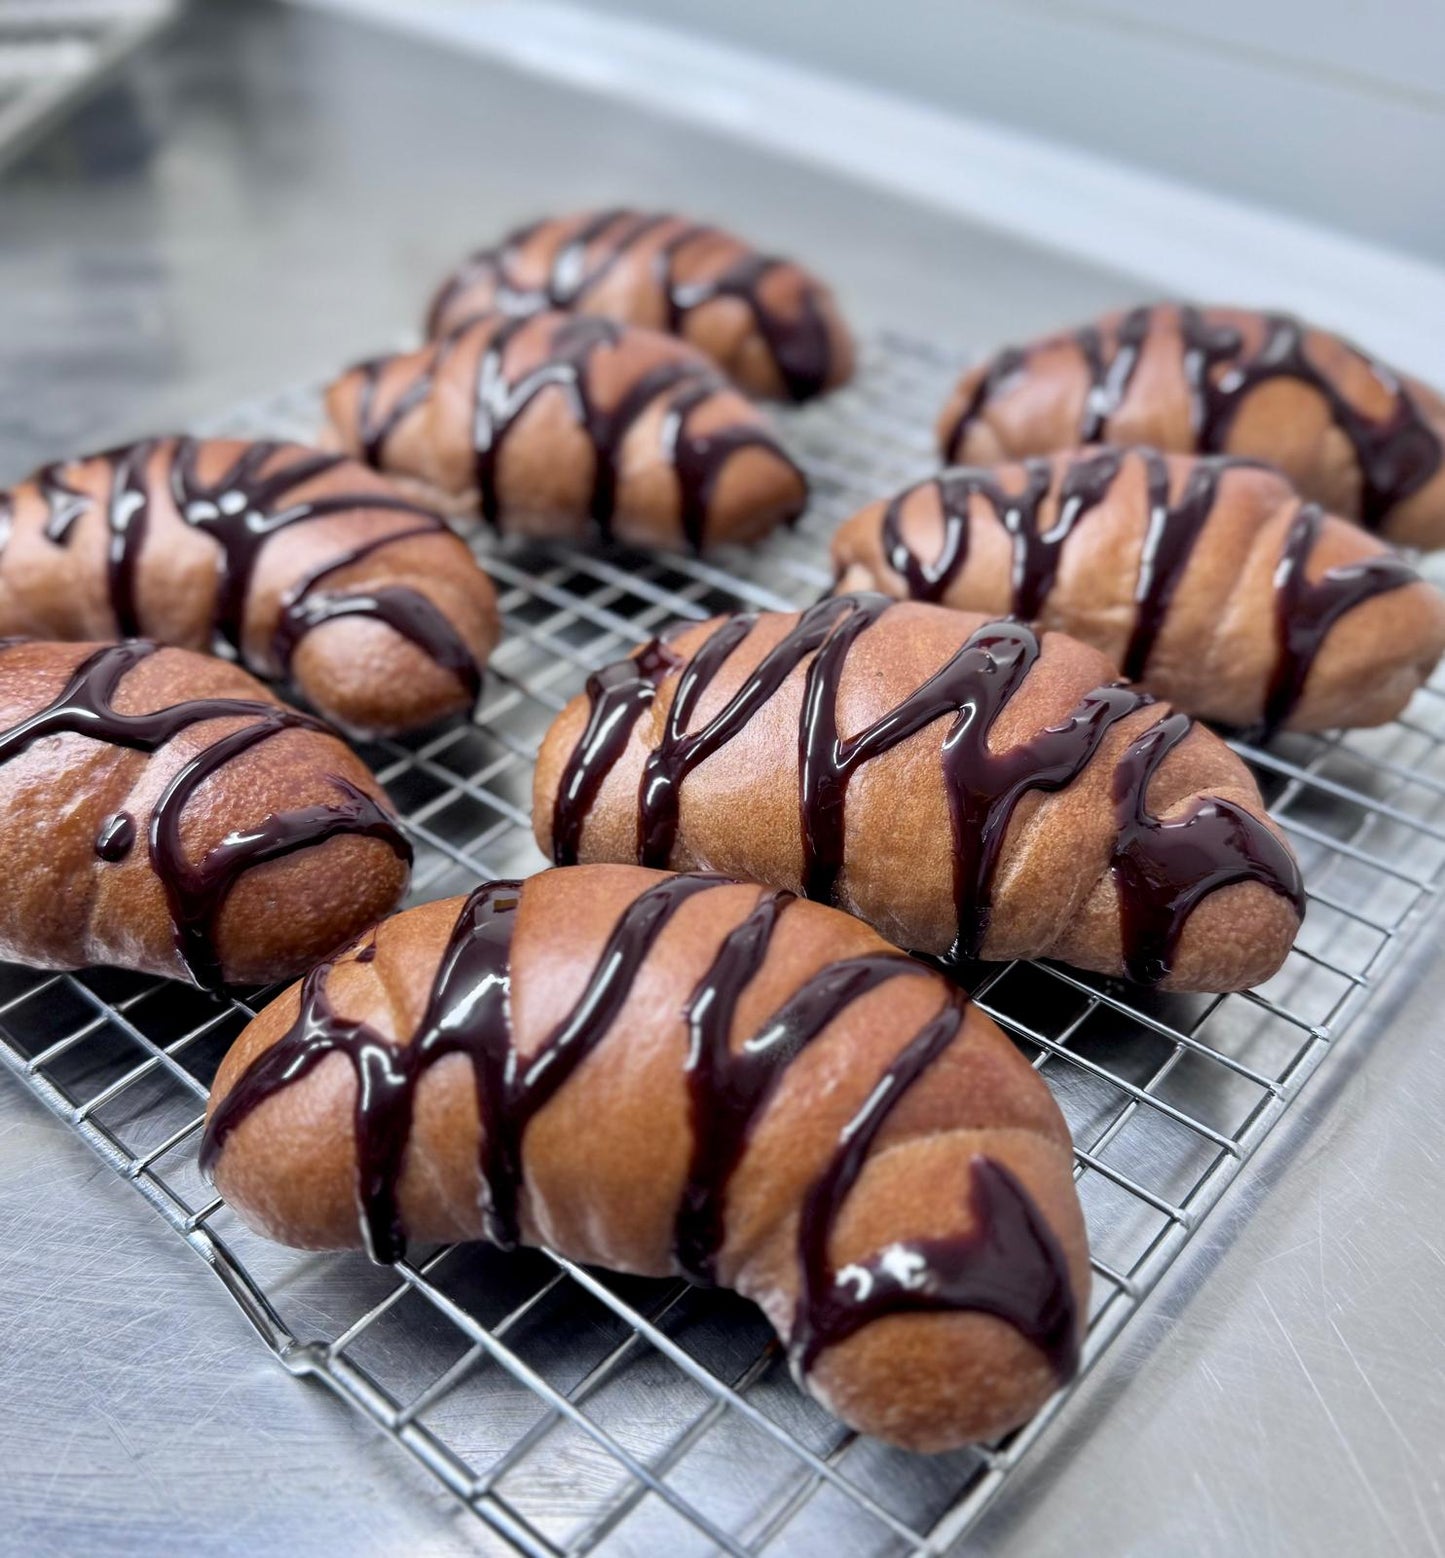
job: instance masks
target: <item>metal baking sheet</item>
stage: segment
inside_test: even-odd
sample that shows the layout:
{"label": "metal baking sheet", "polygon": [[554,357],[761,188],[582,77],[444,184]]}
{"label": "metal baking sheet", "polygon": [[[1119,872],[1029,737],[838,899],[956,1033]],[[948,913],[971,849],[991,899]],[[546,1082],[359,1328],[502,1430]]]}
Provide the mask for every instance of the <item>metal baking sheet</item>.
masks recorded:
{"label": "metal baking sheet", "polygon": [[[1028,1425],[999,1444],[937,1457],[911,1456],[850,1433],[795,1389],[761,1315],[730,1295],[586,1270],[545,1251],[508,1256],[478,1245],[419,1251],[396,1268],[285,1250],[250,1235],[204,1184],[195,1168],[202,1104],[221,1054],[270,992],[228,999],[113,970],[54,976],[0,965],[0,1061],[130,1182],[211,1267],[286,1369],[326,1384],[432,1472],[493,1531],[524,1552],[940,1553],[959,1539],[1069,1402],[1063,1391]],[[1261,991],[1225,996],[1156,996],[1049,964],[996,965],[974,991],[1055,1089],[1076,1137],[1078,1183],[1093,1243],[1094,1285],[1084,1370],[1100,1359],[1328,1051],[1429,908],[1445,866],[1445,677],[1388,728],[1242,748],[1302,860],[1311,894],[1307,924],[1284,970]],[[413,901],[462,892],[482,877],[524,875],[545,865],[529,834],[530,769],[541,732],[587,674],[670,622],[748,606],[795,607],[827,588],[826,537],[848,512],[933,468],[930,423],[959,363],[910,340],[870,341],[857,383],[816,406],[782,413],[786,437],[813,477],[815,499],[801,526],[755,550],[694,559],[476,540],[499,588],[506,630],[474,722],[361,748],[403,814],[417,850]],[[320,420],[317,392],[304,388],[243,409],[201,431],[308,439]]]}

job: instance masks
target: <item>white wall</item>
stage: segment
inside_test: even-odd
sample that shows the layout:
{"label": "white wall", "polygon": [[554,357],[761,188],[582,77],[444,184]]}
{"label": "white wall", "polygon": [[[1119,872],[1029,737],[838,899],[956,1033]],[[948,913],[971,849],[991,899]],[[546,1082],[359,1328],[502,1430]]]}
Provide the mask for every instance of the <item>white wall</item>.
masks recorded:
{"label": "white wall", "polygon": [[722,0],[588,0],[594,6],[716,36],[1178,176],[1195,183],[1438,260],[1445,260],[1445,0]]}

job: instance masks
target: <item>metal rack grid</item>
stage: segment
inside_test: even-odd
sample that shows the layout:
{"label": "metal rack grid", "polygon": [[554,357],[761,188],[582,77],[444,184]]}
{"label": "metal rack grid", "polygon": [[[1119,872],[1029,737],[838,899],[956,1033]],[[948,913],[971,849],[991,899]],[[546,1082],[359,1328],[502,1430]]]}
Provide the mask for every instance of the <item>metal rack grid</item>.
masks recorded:
{"label": "metal rack grid", "polygon": [[[732,1295],[596,1272],[544,1251],[508,1256],[479,1245],[418,1251],[394,1268],[280,1249],[250,1234],[214,1195],[195,1167],[202,1104],[223,1051],[271,992],[227,999],[109,969],[56,976],[0,965],[0,1060],[145,1197],[210,1265],[288,1371],[322,1380],[428,1468],[495,1532],[526,1553],[731,1552],[940,1553],[962,1535],[1068,1400],[1065,1391],[1002,1443],[938,1457],[911,1456],[850,1433],[795,1390],[762,1316]],[[1060,967],[1017,963],[987,968],[974,991],[1052,1085],[1073,1130],[1095,1276],[1083,1370],[1099,1359],[1308,1078],[1423,916],[1445,871],[1445,677],[1386,729],[1242,747],[1302,860],[1311,896],[1307,924],[1284,970],[1262,990],[1225,996],[1154,996]],[[529,832],[531,764],[541,732],[589,672],[667,623],[740,606],[793,607],[826,587],[825,539],[841,516],[931,468],[928,426],[958,363],[918,344],[886,337],[870,345],[857,383],[824,403],[784,415],[786,435],[814,478],[815,502],[800,527],[750,554],[698,559],[479,542],[499,588],[506,631],[474,722],[362,748],[403,814],[416,847],[414,901],[465,891],[480,877],[524,875],[544,865]],[[231,416],[207,431],[306,437],[316,429],[317,396],[303,389]]]}

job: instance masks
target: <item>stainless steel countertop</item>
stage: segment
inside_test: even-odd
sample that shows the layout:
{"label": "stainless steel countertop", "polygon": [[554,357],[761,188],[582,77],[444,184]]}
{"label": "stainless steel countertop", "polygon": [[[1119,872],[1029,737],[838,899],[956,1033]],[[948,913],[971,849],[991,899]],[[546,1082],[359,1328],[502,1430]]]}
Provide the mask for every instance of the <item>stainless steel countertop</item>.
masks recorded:
{"label": "stainless steel countertop", "polygon": [[[537,210],[617,199],[698,209],[818,263],[858,318],[966,344],[1013,336],[1127,299],[1128,282],[675,125],[322,16],[250,4],[207,4],[0,185],[0,483],[51,455],[193,420],[389,343],[414,326],[424,288],[464,247]],[[1445,1159],[1437,1145],[1445,1066],[1432,1021],[1445,999],[1435,920],[1168,1277],[971,1540],[973,1552],[1205,1554],[1438,1553],[1445,1547],[1445,1329],[1437,1319],[1445,1262]],[[0,1078],[0,1412],[4,1552],[477,1552],[489,1539],[433,1483],[331,1398],[278,1370],[209,1273],[108,1169],[12,1084]]]}

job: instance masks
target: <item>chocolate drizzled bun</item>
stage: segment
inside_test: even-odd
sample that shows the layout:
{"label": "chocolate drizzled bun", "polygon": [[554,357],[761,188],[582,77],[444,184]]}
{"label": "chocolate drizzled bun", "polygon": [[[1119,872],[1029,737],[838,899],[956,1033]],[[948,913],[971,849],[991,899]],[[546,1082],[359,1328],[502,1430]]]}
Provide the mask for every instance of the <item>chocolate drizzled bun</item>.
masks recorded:
{"label": "chocolate drizzled bun", "polygon": [[938,434],[945,461],[982,465],[1099,442],[1146,445],[1174,453],[1229,454],[1266,461],[1281,470],[1302,495],[1403,545],[1445,546],[1445,402],[1435,390],[1386,366],[1338,337],[1280,313],[1166,304],[1106,316],[1093,324],[1000,353],[966,373],[939,420]]}
{"label": "chocolate drizzled bun", "polygon": [[488,316],[420,350],[359,365],[342,376],[328,392],[328,411],[341,443],[407,489],[460,514],[478,516],[501,532],[577,540],[599,535],[638,545],[696,549],[725,542],[751,542],[802,512],[807,492],[804,476],[780,445],[763,414],[723,382],[708,359],[681,340],[592,317],[549,312],[520,317]]}
{"label": "chocolate drizzled bun", "polygon": [[407,884],[411,851],[384,796],[366,768],[326,726],[283,705],[238,666],[217,659],[141,642],[107,645],[11,641],[0,645],[0,820],[8,885],[0,898],[0,956],[44,969],[106,964],[189,979],[205,987],[286,979],[351,939],[398,903]]}
{"label": "chocolate drizzled bun", "polygon": [[398,733],[471,709],[499,629],[494,590],[467,548],[439,514],[397,494],[374,473],[341,455],[270,442],[162,437],[43,468],[0,499],[0,634],[76,639],[146,636],[185,649],[231,651],[258,677],[289,681],[326,717],[357,736]]}
{"label": "chocolate drizzled bun", "polygon": [[1263,982],[1284,962],[1304,910],[1299,871],[1243,763],[1212,733],[1143,693],[1113,682],[1114,670],[1101,654],[1072,638],[938,607],[858,593],[830,598],[800,614],[748,613],[696,625],[596,674],[549,728],[537,764],[532,821],[539,845],[559,864],[605,860],[729,872],[849,909],[905,948],[950,959],[1047,957],[1173,989],[1232,990]]}
{"label": "chocolate drizzled bun", "polygon": [[782,893],[716,878],[601,866],[549,872],[408,911],[277,999],[243,1032],[215,1078],[201,1158],[222,1194],[250,1227],[302,1248],[367,1247],[375,1259],[396,1259],[410,1239],[543,1243],[577,1260],[655,1277],[673,1273],[735,1289],[765,1309],[802,1384],[852,1426],[915,1449],[939,1450],[998,1434],[1025,1419],[1075,1369],[1089,1280],[1084,1227],[1072,1181],[1069,1132],[1046,1087],[994,1024],[939,975],[894,951],[857,920]]}
{"label": "chocolate drizzled bun", "polygon": [[853,373],[853,343],[828,288],[792,261],[764,254],[719,229],[673,215],[612,209],[541,220],[509,234],[501,243],[473,254],[443,283],[427,314],[427,334],[440,337],[490,310],[523,315],[549,309],[577,312],[672,333],[704,352],[749,394],[803,401],[844,383]]}
{"label": "chocolate drizzled bun", "polygon": [[954,468],[858,512],[835,533],[831,549],[840,590],[877,589],[889,595],[1028,620],[1092,643],[1139,685],[1197,716],[1243,728],[1316,730],[1383,723],[1396,717],[1445,652],[1445,599],[1384,543],[1299,497],[1286,480],[1266,467],[1226,457],[1187,457],[1105,447],[1031,459],[1019,465]]}

